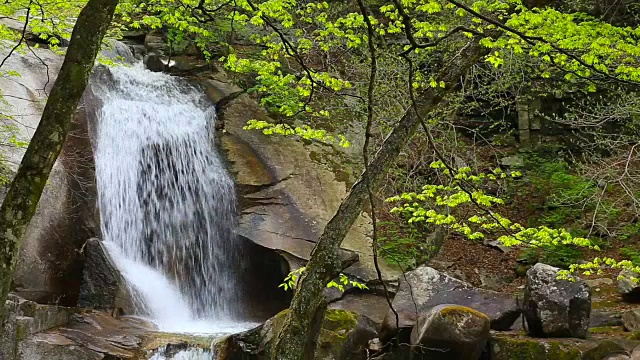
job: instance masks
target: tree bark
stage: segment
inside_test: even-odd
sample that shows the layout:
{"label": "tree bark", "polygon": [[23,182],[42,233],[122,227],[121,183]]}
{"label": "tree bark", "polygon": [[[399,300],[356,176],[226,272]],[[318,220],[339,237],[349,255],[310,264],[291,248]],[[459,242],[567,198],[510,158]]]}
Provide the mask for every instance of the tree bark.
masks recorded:
{"label": "tree bark", "polygon": [[12,281],[15,265],[24,233],[33,215],[52,168],[60,152],[71,124],[73,115],[87,84],[98,52],[107,29],[110,25],[118,0],[89,0],[87,4],[81,11],[76,22],[62,67],[52,89],[39,124],[32,138],[0,209],[0,324],[4,318],[4,306]]}
{"label": "tree bark", "polygon": [[307,360],[313,358],[309,351],[313,352],[319,332],[315,321],[322,320],[326,305],[323,293],[326,284],[337,276],[342,269],[338,255],[339,248],[348,231],[361,212],[367,196],[367,179],[369,175],[372,188],[378,186],[385,173],[420,125],[420,118],[426,118],[441,102],[445,95],[453,91],[461,78],[476,63],[488,53],[488,49],[480,46],[477,39],[468,44],[449,61],[447,66],[437,75],[436,80],[445,82],[446,87],[428,88],[416,98],[418,117],[413,109],[408,110],[386,138],[370,163],[367,171],[363,172],[346,197],[333,217],[327,224],[312,252],[311,257],[299,282],[283,326],[272,349],[271,358],[277,360]]}

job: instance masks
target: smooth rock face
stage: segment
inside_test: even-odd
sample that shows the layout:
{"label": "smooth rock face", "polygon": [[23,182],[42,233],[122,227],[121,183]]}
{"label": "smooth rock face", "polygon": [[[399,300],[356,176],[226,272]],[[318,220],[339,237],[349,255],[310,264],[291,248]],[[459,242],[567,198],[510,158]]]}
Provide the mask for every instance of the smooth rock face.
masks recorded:
{"label": "smooth rock face", "polygon": [[[152,324],[146,323],[140,319],[123,317],[117,319],[105,312],[70,309],[75,311],[69,323],[41,332],[29,335],[17,343],[17,356],[12,358],[0,358],[4,360],[82,360],[148,359],[151,354],[170,353],[175,353],[182,349],[202,349],[201,353],[209,349],[216,336],[168,334],[156,332]],[[183,359],[186,357],[168,357],[172,359]]]}
{"label": "smooth rock face", "polygon": [[585,282],[590,288],[594,288],[604,286],[609,286],[614,284],[613,280],[609,278],[601,278],[597,279],[585,280]]}
{"label": "smooth rock face", "polygon": [[104,355],[86,348],[75,346],[77,344],[62,336],[54,334],[38,334],[26,340],[20,344],[19,351],[19,360],[48,360],[53,359],[76,360],[99,360],[104,359]]}
{"label": "smooth rock face", "polygon": [[632,360],[640,360],[640,345],[636,346],[631,353],[630,358]]}
{"label": "smooth rock face", "polygon": [[452,304],[466,306],[487,315],[490,321],[491,329],[498,330],[508,330],[520,314],[516,300],[509,295],[475,288],[471,285],[444,274],[430,267],[422,266],[406,274],[406,280],[402,279],[397,293],[393,301],[393,307],[398,314],[398,327],[396,327],[395,315],[390,309],[387,313],[381,327],[381,340],[386,341],[393,337],[399,330],[413,328],[419,315],[428,311],[433,307],[442,304]]}
{"label": "smooth rock face", "polygon": [[[81,117],[75,117],[64,146],[52,170],[34,215],[24,235],[19,257],[15,270],[12,290],[21,296],[35,301],[68,305],[73,305],[77,300],[81,270],[80,254],[78,250],[87,238],[95,235],[96,227],[90,218],[92,214],[91,207],[93,179],[92,174],[93,158],[86,130],[86,124]],[[4,115],[10,115],[13,119],[6,119],[6,125],[15,127],[17,140],[29,141],[39,122],[47,96],[64,57],[45,49],[33,48],[33,52],[22,54],[14,53],[2,67],[19,72],[20,76],[0,79],[0,85],[7,104],[2,110]],[[23,147],[3,147],[0,151],[11,172],[15,171],[25,151]],[[4,174],[10,179],[13,174]]]}
{"label": "smooth rock face", "polygon": [[538,263],[527,272],[527,282],[524,300],[525,314],[530,334],[534,336],[545,337],[572,337],[583,338],[587,337],[590,318],[591,306],[590,288],[581,280],[571,281],[557,279],[557,273],[560,269],[544,264]]}
{"label": "smooth rock face", "polygon": [[[24,298],[42,303],[76,306],[82,273],[82,258],[80,250],[86,239],[99,235],[100,230],[96,198],[93,154],[88,123],[95,114],[91,96],[91,86],[88,87],[76,112],[64,145],[46,184],[34,215],[25,233],[14,275],[12,291]],[[63,58],[45,49],[34,49],[40,60],[28,53],[23,55],[14,54],[5,65],[9,69],[19,70],[21,76],[8,82],[0,81],[0,87],[13,107],[7,113],[20,120],[18,139],[28,141],[39,122],[48,91],[42,91],[48,80],[47,90],[52,85],[56,75]],[[18,164],[25,149],[11,148],[10,153],[3,153],[11,164]],[[117,43],[114,49],[119,54],[123,54],[123,44]],[[41,61],[47,62],[48,67],[42,66]]]}
{"label": "smooth rock face", "polygon": [[420,316],[412,331],[410,341],[417,353],[426,355],[430,360],[477,360],[483,352],[490,334],[490,322],[487,316],[477,311],[467,307],[456,305],[438,305]]}
{"label": "smooth rock face", "polygon": [[[222,70],[206,75],[207,81],[201,81],[211,99],[227,103],[218,107],[218,121],[224,123],[224,131],[220,136],[220,144],[223,149],[238,190],[239,212],[237,233],[264,247],[275,250],[301,262],[307,261],[314,246],[328,220],[334,215],[350,186],[351,174],[354,170],[347,166],[337,169],[322,162],[345,154],[314,144],[306,144],[291,138],[267,136],[258,131],[242,130],[248,120],[254,119],[272,122],[265,110],[246,94],[232,96],[235,91],[233,87],[224,89],[220,86],[230,82]],[[365,282],[378,281],[371,250],[371,239],[367,235],[371,228],[370,220],[363,214],[351,228],[342,244],[342,248],[360,255],[358,262],[344,270],[345,274],[354,276]],[[399,267],[380,258],[380,266],[384,281],[393,283],[401,274]]]}
{"label": "smooth rock face", "polygon": [[618,286],[618,293],[620,293],[625,301],[632,302],[640,302],[640,284],[632,279],[636,279],[640,278],[640,275],[633,272],[627,270],[623,270],[619,275]]}
{"label": "smooth rock face", "polygon": [[114,263],[103,244],[98,238],[92,238],[87,241],[84,247],[85,263],[78,302],[78,306],[83,307],[109,311],[114,311],[118,314],[133,314],[135,309],[134,300],[127,286],[126,281],[117,269]]}
{"label": "smooth rock face", "polygon": [[633,309],[625,312],[622,317],[622,320],[625,330],[635,332],[640,331],[640,309]]}

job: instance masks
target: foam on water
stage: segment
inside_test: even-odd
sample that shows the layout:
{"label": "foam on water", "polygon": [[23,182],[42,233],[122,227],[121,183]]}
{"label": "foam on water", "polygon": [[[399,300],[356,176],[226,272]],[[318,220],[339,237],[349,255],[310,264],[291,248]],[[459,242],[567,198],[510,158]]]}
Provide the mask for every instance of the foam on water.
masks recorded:
{"label": "foam on water", "polygon": [[101,80],[92,82],[92,88],[102,105],[97,117],[95,156],[99,203],[103,237],[114,260],[142,304],[138,312],[154,320],[162,331],[201,333],[225,333],[241,331],[254,325],[240,322],[242,312],[237,283],[237,272],[243,260],[233,233],[235,205],[234,186],[214,148],[211,130],[215,121],[215,111],[200,91],[182,80],[160,73],[154,73],[137,66],[112,68]]}
{"label": "foam on water", "polygon": [[211,360],[213,357],[213,353],[210,351],[199,349],[189,349],[180,351],[173,355],[167,355],[163,353],[157,353],[150,357],[149,360]]}

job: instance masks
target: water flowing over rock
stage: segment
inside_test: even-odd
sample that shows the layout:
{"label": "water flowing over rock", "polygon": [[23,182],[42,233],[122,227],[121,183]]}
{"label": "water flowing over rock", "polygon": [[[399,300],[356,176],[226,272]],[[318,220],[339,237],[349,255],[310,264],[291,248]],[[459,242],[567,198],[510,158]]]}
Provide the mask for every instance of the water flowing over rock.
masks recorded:
{"label": "water flowing over rock", "polygon": [[223,321],[237,318],[240,313],[240,287],[237,275],[244,262],[238,241],[233,232],[235,204],[234,186],[215,151],[210,131],[215,119],[214,109],[202,92],[185,81],[134,66],[113,68],[99,80],[92,83],[94,91],[102,103],[95,128],[95,159],[103,237],[117,266],[126,278],[145,299],[145,312],[168,329],[178,322],[208,320]]}
{"label": "water flowing over rock", "polygon": [[584,338],[588,335],[591,307],[591,297],[589,287],[580,279],[573,281],[556,279],[559,269],[545,264],[538,263],[527,272],[527,281],[524,300],[525,314],[531,335],[545,337],[573,337]]}
{"label": "water flowing over rock", "polygon": [[165,346],[155,351],[155,353],[148,360],[210,360],[214,358],[214,354],[209,350],[198,348],[190,348],[184,349],[180,347],[176,349],[169,347]]}
{"label": "water flowing over rock", "polygon": [[381,340],[387,340],[394,336],[398,331],[403,329],[407,330],[412,328],[419,316],[433,307],[442,304],[452,304],[466,306],[487,315],[490,320],[492,329],[499,330],[508,330],[520,314],[515,298],[509,295],[475,288],[468,284],[440,272],[430,267],[422,266],[406,274],[406,281],[402,280],[398,292],[393,301],[393,308],[398,312],[398,326],[396,326],[396,316],[390,309],[383,322],[381,332]]}

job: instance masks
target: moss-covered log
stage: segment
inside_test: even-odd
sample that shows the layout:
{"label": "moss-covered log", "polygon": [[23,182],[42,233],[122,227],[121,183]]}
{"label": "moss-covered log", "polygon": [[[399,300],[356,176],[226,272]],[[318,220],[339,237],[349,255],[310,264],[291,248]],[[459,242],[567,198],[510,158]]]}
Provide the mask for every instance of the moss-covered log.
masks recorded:
{"label": "moss-covered log", "polygon": [[460,80],[474,64],[487,54],[488,50],[475,41],[471,41],[450,59],[443,63],[449,64],[436,77],[437,82],[442,81],[447,85],[443,88],[430,88],[419,95],[416,100],[419,116],[411,109],[406,112],[387,137],[364,173],[360,177],[341,204],[333,218],[329,221],[312,252],[310,260],[301,278],[282,329],[272,350],[272,358],[279,360],[293,360],[312,359],[318,334],[318,320],[322,319],[326,305],[324,300],[323,291],[327,283],[338,275],[341,270],[339,248],[348,231],[361,212],[367,196],[367,177],[370,177],[372,186],[376,187],[382,179],[385,173],[415,132],[420,124],[420,118],[426,118],[441,102],[446,95],[455,89]]}
{"label": "moss-covered log", "polygon": [[[89,0],[87,4],[81,11],[76,22],[62,67],[52,89],[39,124],[33,136],[0,209],[0,279],[2,283],[0,291],[0,304],[4,304],[12,282],[13,272],[24,233],[33,215],[52,168],[60,152],[71,124],[73,115],[84,91],[104,36],[113,16],[118,0]],[[4,306],[0,306],[0,323],[4,316]]]}

